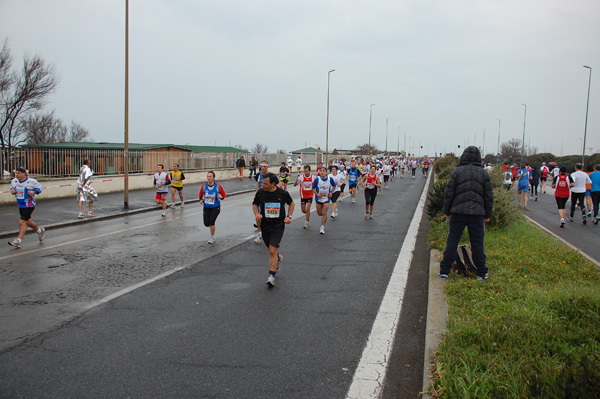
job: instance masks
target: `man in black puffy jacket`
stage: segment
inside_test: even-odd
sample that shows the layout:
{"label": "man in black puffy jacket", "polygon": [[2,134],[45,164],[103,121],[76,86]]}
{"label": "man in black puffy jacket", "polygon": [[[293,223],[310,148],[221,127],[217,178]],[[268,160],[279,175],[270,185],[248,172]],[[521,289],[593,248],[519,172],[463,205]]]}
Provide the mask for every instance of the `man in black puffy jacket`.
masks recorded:
{"label": "man in black puffy jacket", "polygon": [[493,208],[493,186],[489,174],[482,166],[481,154],[478,148],[474,146],[469,146],[464,151],[460,159],[458,167],[453,171],[445,191],[444,204],[444,213],[449,220],[449,231],[443,259],[440,263],[440,276],[446,279],[457,256],[458,245],[463,231],[467,227],[471,244],[474,264],[477,268],[478,280],[484,280],[487,276],[486,255],[484,251],[484,224],[490,220]]}

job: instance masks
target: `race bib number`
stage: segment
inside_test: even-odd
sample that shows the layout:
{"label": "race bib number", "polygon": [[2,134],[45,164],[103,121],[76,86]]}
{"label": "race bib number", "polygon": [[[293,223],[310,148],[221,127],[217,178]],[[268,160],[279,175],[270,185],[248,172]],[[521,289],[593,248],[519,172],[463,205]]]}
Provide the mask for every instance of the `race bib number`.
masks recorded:
{"label": "race bib number", "polygon": [[204,200],[205,204],[210,205],[214,205],[215,203],[215,195],[213,194],[206,194]]}
{"label": "race bib number", "polygon": [[353,182],[357,180],[357,177],[355,175],[351,175],[349,179],[349,181],[352,181]]}
{"label": "race bib number", "polygon": [[280,212],[281,204],[279,203],[265,203],[265,217],[268,218],[279,218],[280,216]]}
{"label": "race bib number", "polygon": [[24,189],[17,189],[16,198],[17,199],[24,199]]}
{"label": "race bib number", "polygon": [[158,185],[157,183],[157,186],[156,186],[158,190],[159,190],[163,189],[163,185]]}
{"label": "race bib number", "polygon": [[312,191],[312,183],[310,182],[304,182],[303,185],[305,191]]}

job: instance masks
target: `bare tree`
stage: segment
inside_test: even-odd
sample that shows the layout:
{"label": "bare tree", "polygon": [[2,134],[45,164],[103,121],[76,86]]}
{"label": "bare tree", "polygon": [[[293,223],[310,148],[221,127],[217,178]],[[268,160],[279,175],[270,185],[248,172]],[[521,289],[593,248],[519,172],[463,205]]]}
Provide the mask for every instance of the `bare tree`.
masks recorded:
{"label": "bare tree", "polygon": [[257,154],[264,154],[268,152],[268,146],[264,145],[260,143],[257,143],[251,152]]}
{"label": "bare tree", "polygon": [[366,143],[362,145],[358,145],[355,150],[355,151],[360,152],[361,155],[365,155],[369,154],[373,155],[379,153],[379,149],[374,145],[370,145],[372,146],[370,148],[368,143]]}
{"label": "bare tree", "polygon": [[234,145],[234,148],[238,149],[244,152],[248,152],[248,149],[245,147],[239,144],[235,144],[237,145]]}
{"label": "bare tree", "polygon": [[3,153],[3,168],[10,170],[9,160],[11,159],[12,148],[23,142],[22,132],[19,128],[21,121],[30,114],[42,108],[48,95],[56,89],[59,78],[52,64],[48,64],[38,55],[31,57],[25,56],[20,74],[10,71],[12,58],[6,39],[0,52],[0,142]]}
{"label": "bare tree", "polygon": [[521,157],[522,153],[521,149],[522,147],[522,141],[517,138],[513,138],[508,141],[501,144],[501,153],[503,158],[507,158],[511,159]]}
{"label": "bare tree", "polygon": [[70,132],[69,141],[74,142],[82,142],[86,141],[89,137],[89,130],[84,127],[80,123],[73,121],[72,120],[70,127]]}

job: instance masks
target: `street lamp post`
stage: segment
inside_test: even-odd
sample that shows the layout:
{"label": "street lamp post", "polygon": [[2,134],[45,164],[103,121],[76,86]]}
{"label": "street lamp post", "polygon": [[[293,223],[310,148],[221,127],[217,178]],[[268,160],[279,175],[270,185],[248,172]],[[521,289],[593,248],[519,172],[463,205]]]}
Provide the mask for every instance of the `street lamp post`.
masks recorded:
{"label": "street lamp post", "polygon": [[585,126],[584,133],[583,143],[582,162],[582,168],[584,167],[585,157],[585,148],[586,144],[587,128],[588,117],[589,103],[590,92],[591,82],[591,78],[592,68],[588,66],[583,67],[589,69],[589,75],[588,92],[586,110]]}
{"label": "street lamp post", "polygon": [[328,72],[328,76],[327,97],[327,106],[326,127],[326,157],[325,155],[326,161],[326,166],[330,165],[329,164],[328,151],[328,137],[329,117],[329,107],[330,87],[330,74],[336,70],[334,69],[335,70],[331,70]]}
{"label": "street lamp post", "polygon": [[486,154],[485,153],[485,128],[483,128],[483,134],[482,151],[482,155]]}
{"label": "street lamp post", "polygon": [[371,104],[370,109],[370,113],[369,132],[368,149],[368,153],[369,159],[371,156],[371,136],[372,118],[372,109],[375,104]]}
{"label": "street lamp post", "polygon": [[[497,154],[501,154],[500,153],[500,134],[501,120],[499,119],[497,119],[499,123],[498,124],[498,139]],[[500,155],[496,155],[498,156]]]}
{"label": "street lamp post", "polygon": [[391,118],[386,118],[386,141],[385,150],[385,154],[387,157],[388,149],[388,129],[389,119]]}
{"label": "street lamp post", "polygon": [[129,198],[129,188],[128,175],[129,171],[128,136],[128,126],[129,94],[128,89],[129,61],[128,53],[129,45],[129,0],[126,0],[126,10],[125,17],[126,15],[125,28],[125,93],[124,138],[124,208],[128,208]]}
{"label": "street lamp post", "polygon": [[523,132],[522,147],[522,151],[521,164],[523,164],[524,160],[524,143],[525,135],[526,117],[526,113],[527,105],[523,103],[522,104],[524,107],[524,121]]}

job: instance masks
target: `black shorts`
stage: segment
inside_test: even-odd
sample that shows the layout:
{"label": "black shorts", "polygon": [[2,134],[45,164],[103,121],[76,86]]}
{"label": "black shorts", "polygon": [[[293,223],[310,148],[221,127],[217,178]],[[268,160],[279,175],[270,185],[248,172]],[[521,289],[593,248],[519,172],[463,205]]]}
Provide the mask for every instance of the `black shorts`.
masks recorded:
{"label": "black shorts", "polygon": [[183,187],[183,186],[180,187],[172,186],[172,189],[174,189],[178,191],[182,191]]}
{"label": "black shorts", "polygon": [[566,209],[566,204],[569,198],[567,198],[555,197],[558,208],[559,209]]}
{"label": "black shorts", "polygon": [[365,200],[367,205],[373,206],[377,195],[377,188],[371,188],[373,189],[366,188],[364,191]]}
{"label": "black shorts", "polygon": [[265,226],[262,226],[262,237],[264,242],[267,247],[272,246],[276,248],[279,248],[280,243],[282,239],[285,227],[265,228]]}
{"label": "black shorts", "polygon": [[204,221],[204,225],[207,227],[215,225],[217,217],[219,216],[220,212],[220,206],[212,208],[204,207],[203,215]]}
{"label": "black shorts", "polygon": [[312,196],[311,198],[301,198],[301,204],[311,203],[312,205],[313,200]]}
{"label": "black shorts", "polygon": [[31,216],[33,212],[35,209],[35,207],[29,207],[25,208],[19,208],[20,218],[22,220],[27,221],[31,219]]}
{"label": "black shorts", "polygon": [[383,176],[384,178],[384,183],[389,181],[390,176],[389,175],[385,175]]}
{"label": "black shorts", "polygon": [[336,203],[341,193],[341,191],[336,191],[332,193],[331,201],[332,203]]}
{"label": "black shorts", "polygon": [[349,183],[349,190],[351,190],[357,188],[357,184],[359,183]]}
{"label": "black shorts", "polygon": [[540,181],[547,181],[547,177],[540,177]]}
{"label": "black shorts", "polygon": [[346,184],[347,183],[343,183],[340,187],[340,190],[343,194]]}

